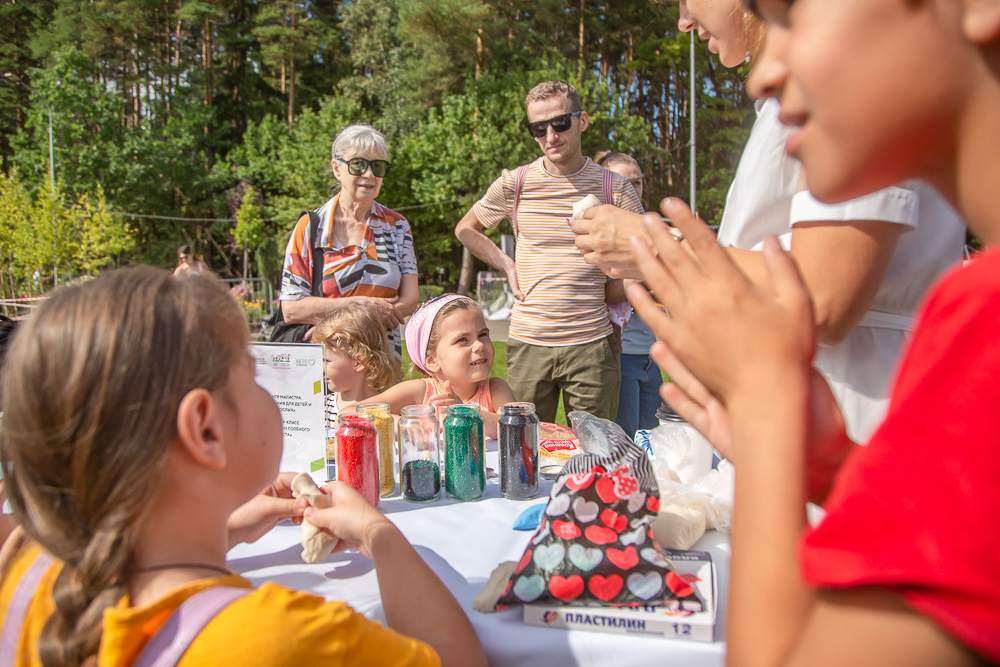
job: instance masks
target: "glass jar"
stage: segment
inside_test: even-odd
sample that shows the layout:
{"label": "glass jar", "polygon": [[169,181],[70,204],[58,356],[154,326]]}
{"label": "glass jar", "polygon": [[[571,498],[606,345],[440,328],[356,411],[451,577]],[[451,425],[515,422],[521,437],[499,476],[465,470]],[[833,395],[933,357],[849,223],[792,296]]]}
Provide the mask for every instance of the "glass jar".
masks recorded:
{"label": "glass jar", "polygon": [[395,488],[393,472],[394,426],[389,404],[381,402],[367,402],[357,405],[357,413],[372,416],[377,438],[379,481],[379,492],[381,497],[391,496]]}
{"label": "glass jar", "polygon": [[538,493],[539,453],[539,421],[535,413],[534,403],[504,403],[498,422],[498,432],[500,463],[500,484],[503,495],[508,499],[523,500],[535,497]]}
{"label": "glass jar", "polygon": [[336,481],[336,427],[326,428],[325,449],[325,455],[326,477],[327,481]]}
{"label": "glass jar", "polygon": [[690,480],[705,474],[712,470],[714,449],[705,437],[664,403],[655,413],[660,425],[656,428],[655,432],[663,435],[676,460],[680,462],[681,468],[676,471],[682,483],[686,483]]}
{"label": "glass jar", "polygon": [[337,420],[336,445],[337,481],[345,482],[364,496],[373,506],[377,506],[379,501],[379,478],[377,448],[377,436],[371,415],[340,414]]}
{"label": "glass jar", "polygon": [[404,499],[413,502],[429,502],[439,498],[441,487],[441,465],[439,433],[439,425],[433,406],[421,405],[412,405],[403,407],[398,425],[398,439],[399,475],[401,492]]}
{"label": "glass jar", "polygon": [[444,423],[445,455],[445,485],[447,495],[451,498],[464,501],[479,499],[484,495],[486,478],[484,452],[483,422],[478,406],[462,404],[448,406],[447,413]]}

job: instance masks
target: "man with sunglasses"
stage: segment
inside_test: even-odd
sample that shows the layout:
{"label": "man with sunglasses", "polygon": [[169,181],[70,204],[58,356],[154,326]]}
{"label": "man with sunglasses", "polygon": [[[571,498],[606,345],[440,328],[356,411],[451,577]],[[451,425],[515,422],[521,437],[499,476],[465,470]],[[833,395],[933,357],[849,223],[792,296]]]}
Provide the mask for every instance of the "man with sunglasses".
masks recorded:
{"label": "man with sunglasses", "polygon": [[[473,254],[505,273],[517,302],[514,306],[506,352],[507,379],[518,401],[534,402],[540,420],[554,422],[561,390],[565,411],[582,410],[613,421],[616,415],[620,374],[620,343],[612,332],[605,293],[607,278],[603,272],[587,264],[574,244],[575,237],[567,223],[575,203],[589,194],[623,209],[642,213],[640,201],[629,181],[600,167],[582,154],[582,133],[589,128],[589,116],[582,109],[577,91],[564,81],[548,81],[535,86],[526,97],[527,131],[540,147],[543,156],[528,164],[502,174],[456,226],[456,236]],[[504,220],[510,220],[516,236],[516,262],[484,234],[484,229],[494,229]]]}

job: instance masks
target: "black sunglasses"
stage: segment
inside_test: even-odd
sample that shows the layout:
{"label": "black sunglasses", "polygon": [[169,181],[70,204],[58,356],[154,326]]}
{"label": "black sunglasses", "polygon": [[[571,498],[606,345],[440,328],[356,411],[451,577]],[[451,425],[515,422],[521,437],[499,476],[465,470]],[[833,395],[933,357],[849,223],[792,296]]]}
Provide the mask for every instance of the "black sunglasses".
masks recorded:
{"label": "black sunglasses", "polygon": [[344,163],[348,166],[348,172],[353,176],[360,176],[367,172],[368,168],[371,167],[374,176],[380,178],[384,178],[389,172],[391,165],[387,160],[369,160],[364,158],[356,157],[348,160],[338,157],[337,160]]}
{"label": "black sunglasses", "polygon": [[529,122],[525,124],[531,136],[537,139],[543,138],[546,134],[548,125],[551,126],[555,132],[559,133],[567,131],[572,126],[572,117],[580,115],[583,111],[577,111],[560,115],[545,121]]}

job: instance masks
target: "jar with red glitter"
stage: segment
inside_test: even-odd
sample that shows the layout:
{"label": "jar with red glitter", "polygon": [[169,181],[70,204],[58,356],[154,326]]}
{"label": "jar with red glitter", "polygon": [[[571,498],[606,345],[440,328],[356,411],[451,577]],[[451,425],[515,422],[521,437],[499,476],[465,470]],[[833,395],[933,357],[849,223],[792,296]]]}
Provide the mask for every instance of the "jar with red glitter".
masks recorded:
{"label": "jar with red glitter", "polygon": [[340,414],[337,421],[336,444],[337,480],[348,484],[362,494],[373,506],[377,506],[379,501],[379,476],[377,446],[377,438],[372,415]]}

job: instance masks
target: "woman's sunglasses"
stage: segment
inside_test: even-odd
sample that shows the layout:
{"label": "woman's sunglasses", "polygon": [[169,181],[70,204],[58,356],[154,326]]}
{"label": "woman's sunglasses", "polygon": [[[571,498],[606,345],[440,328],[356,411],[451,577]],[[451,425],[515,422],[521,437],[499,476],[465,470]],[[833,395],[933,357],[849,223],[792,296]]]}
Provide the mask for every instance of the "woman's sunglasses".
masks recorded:
{"label": "woman's sunglasses", "polygon": [[537,139],[543,138],[546,134],[548,125],[551,126],[555,132],[559,133],[567,131],[572,126],[572,117],[580,115],[583,111],[576,111],[552,118],[548,120],[535,122],[527,122],[526,126],[531,136]]}
{"label": "woman's sunglasses", "polygon": [[368,168],[371,167],[374,176],[380,178],[384,178],[389,172],[391,165],[387,160],[369,160],[358,157],[348,160],[338,157],[337,160],[346,164],[350,175],[355,176],[360,176],[367,172]]}

